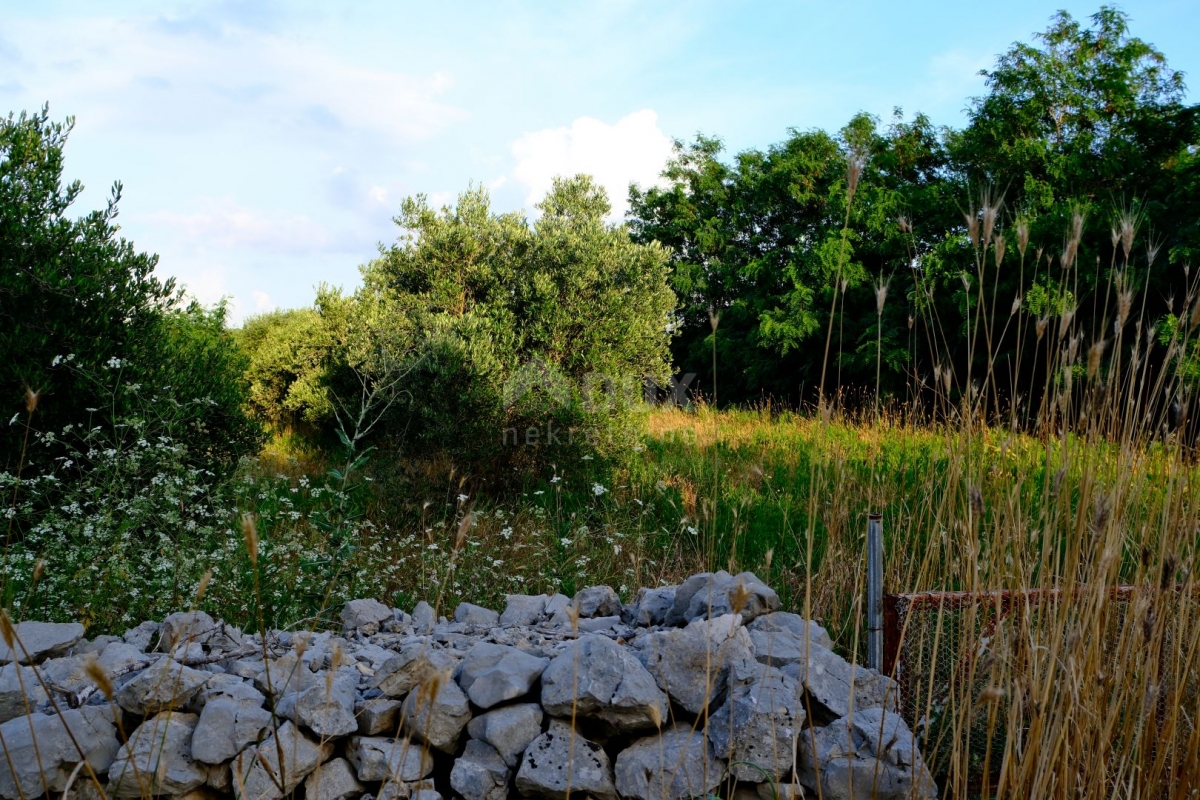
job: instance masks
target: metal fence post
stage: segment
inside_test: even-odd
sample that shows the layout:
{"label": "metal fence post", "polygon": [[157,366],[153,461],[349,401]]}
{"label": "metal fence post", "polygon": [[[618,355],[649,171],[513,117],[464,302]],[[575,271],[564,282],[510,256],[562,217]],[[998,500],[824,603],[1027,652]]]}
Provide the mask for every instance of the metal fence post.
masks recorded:
{"label": "metal fence post", "polygon": [[882,515],[878,513],[870,513],[868,517],[867,546],[867,624],[868,667],[881,672],[883,668],[883,552],[881,522]]}

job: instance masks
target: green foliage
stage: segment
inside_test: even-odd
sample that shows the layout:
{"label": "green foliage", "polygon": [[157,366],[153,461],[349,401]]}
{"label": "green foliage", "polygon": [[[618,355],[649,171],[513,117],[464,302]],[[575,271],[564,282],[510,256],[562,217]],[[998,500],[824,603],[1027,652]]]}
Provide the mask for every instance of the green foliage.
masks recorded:
{"label": "green foliage", "polygon": [[414,454],[445,454],[470,471],[501,474],[561,456],[628,445],[630,415],[640,404],[644,377],[666,383],[668,330],[674,299],[667,285],[666,251],[659,246],[633,244],[624,228],[604,221],[610,208],[603,190],[586,177],[558,181],[539,209],[543,215],[533,224],[516,214],[493,214],[482,188],[463,193],[456,207],[432,210],[421,196],[406,200],[397,222],[405,232],[400,241],[363,269],[365,287],[350,298],[325,290],[318,303],[322,317],[334,328],[343,375],[336,398],[366,397],[366,384],[344,377],[386,373],[405,364],[404,400],[392,407],[383,426],[384,436],[404,441]]}
{"label": "green foliage", "polygon": [[[259,431],[242,412],[245,397],[241,377],[245,365],[224,325],[225,309],[184,305],[171,280],[161,282],[153,274],[158,258],[138,251],[119,235],[116,220],[121,185],[116,184],[105,208],[74,220],[66,216],[83,187],[77,181],[63,186],[63,151],[72,123],[50,123],[45,107],[39,113],[0,120],[0,319],[0,405],[7,418],[15,413],[23,416],[27,389],[38,393],[37,422],[42,430],[98,424],[109,425],[134,412],[123,394],[114,395],[92,378],[116,366],[125,382],[174,399],[174,415],[185,423],[190,456],[199,468],[229,469],[259,441]],[[0,465],[15,473],[22,458],[23,428],[9,424],[0,430]],[[30,453],[34,470],[45,468],[54,454],[42,451]]]}
{"label": "green foliage", "polygon": [[[1029,331],[1038,316],[1068,313],[1087,330],[1110,330],[1118,279],[1148,293],[1145,322],[1170,311],[1168,299],[1187,293],[1178,264],[1200,251],[1200,180],[1197,107],[1185,105],[1182,75],[1170,69],[1163,54],[1130,34],[1126,15],[1105,6],[1084,25],[1061,11],[1032,43],[1016,43],[986,73],[987,93],[973,101],[964,130],[939,129],[920,113],[907,120],[900,112],[885,127],[860,114],[836,136],[820,131],[791,131],[784,142],[722,160],[720,140],[700,135],[693,144],[678,143],[676,157],[665,170],[666,188],[631,189],[631,228],[638,242],[660,242],[672,249],[672,281],[683,305],[674,355],[678,368],[699,374],[698,386],[712,385],[710,309],[721,313],[717,338],[720,396],[724,401],[812,400],[825,363],[824,338],[832,333],[828,368],[845,390],[874,385],[878,340],[884,395],[943,369],[977,377],[1000,363],[1021,363],[1026,369],[1010,383],[1018,394],[1039,393],[1045,378]],[[891,284],[878,336],[875,284]],[[1122,224],[1132,228],[1130,248],[1119,243]],[[856,191],[850,192],[849,174],[860,164]],[[976,236],[986,216],[991,237]],[[1007,260],[993,244],[1000,238],[1007,246]]]}
{"label": "green foliage", "polygon": [[[80,418],[84,407],[97,405],[97,391],[71,371],[52,367],[55,358],[73,354],[75,363],[95,371],[112,358],[126,359],[152,345],[160,311],[173,298],[172,282],[162,283],[152,275],[157,258],[136,251],[131,243],[117,236],[116,217],[121,185],[115,183],[107,207],[73,220],[66,215],[83,188],[78,181],[63,185],[63,148],[73,123],[50,123],[46,107],[38,113],[0,120],[0,318],[6,321],[0,328],[0,403],[6,418],[23,407],[26,387],[42,393],[39,412],[57,426]],[[0,436],[0,462],[15,470],[21,441],[8,426]]]}
{"label": "green foliage", "polygon": [[248,318],[237,332],[237,342],[249,359],[244,379],[248,385],[248,405],[252,414],[277,433],[283,433],[304,425],[313,426],[332,418],[333,408],[327,390],[327,356],[329,349],[329,336],[320,314],[314,308],[272,312]]}

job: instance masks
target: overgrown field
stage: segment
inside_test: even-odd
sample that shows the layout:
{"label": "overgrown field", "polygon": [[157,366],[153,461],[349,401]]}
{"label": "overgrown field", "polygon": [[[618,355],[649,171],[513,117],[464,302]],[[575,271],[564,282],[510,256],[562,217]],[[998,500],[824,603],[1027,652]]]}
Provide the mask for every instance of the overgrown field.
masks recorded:
{"label": "overgrown field", "polygon": [[[753,570],[781,590],[787,607],[824,621],[841,650],[863,656],[862,588],[866,513],[884,514],[887,591],[1063,588],[1077,601],[1027,613],[1020,627],[1007,617],[981,637],[967,636],[946,655],[954,685],[929,685],[930,760],[949,772],[951,789],[980,774],[979,726],[1027,731],[1031,713],[1044,733],[1017,741],[994,735],[988,771],[1026,788],[1072,765],[1095,763],[1094,787],[1108,786],[1114,770],[1140,785],[1156,785],[1198,756],[1200,621],[1192,601],[1200,524],[1197,471],[1172,439],[1137,446],[1068,436],[1043,440],[1002,430],[946,426],[911,427],[891,420],[841,421],[759,411],[714,411],[656,410],[646,420],[645,435],[620,464],[586,460],[548,473],[502,500],[475,497],[471,478],[444,464],[376,461],[346,465],[276,447],[243,464],[234,482],[211,487],[138,474],[139,445],[114,453],[113,481],[136,478],[120,498],[118,486],[81,488],[80,508],[43,521],[43,550],[10,545],[6,567],[27,589],[13,604],[23,618],[90,619],[95,634],[191,605],[205,572],[213,573],[200,606],[241,626],[298,625],[336,610],[345,599],[370,595],[405,608],[427,598],[446,614],[462,599],[500,607],[506,593],[576,589],[607,582],[627,593],[706,569]],[[160,539],[106,535],[87,548],[87,514],[126,515],[126,527],[161,530]],[[1121,583],[1147,587],[1120,616],[1105,588]],[[974,631],[980,618],[946,615],[939,626]],[[259,552],[257,572],[248,563],[244,526],[254,532]]]}

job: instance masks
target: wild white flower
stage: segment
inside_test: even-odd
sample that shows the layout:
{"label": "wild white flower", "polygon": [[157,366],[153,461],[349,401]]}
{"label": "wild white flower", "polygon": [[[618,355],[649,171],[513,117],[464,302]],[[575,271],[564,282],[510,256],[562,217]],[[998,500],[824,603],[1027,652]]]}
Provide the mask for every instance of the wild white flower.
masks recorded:
{"label": "wild white flower", "polygon": [[585,455],[581,457],[581,461],[582,460],[588,461],[593,460],[593,457],[590,455]]}
{"label": "wild white flower", "polygon": [[457,497],[458,502],[461,503],[465,502],[470,496],[466,494],[459,494]]}
{"label": "wild white flower", "polygon": [[604,486],[598,483],[593,483],[592,487],[592,491],[595,496],[600,496],[604,494],[608,491]]}
{"label": "wild white flower", "polygon": [[572,542],[569,538],[564,537],[560,539],[560,543],[563,547],[567,547],[571,546]]}
{"label": "wild white flower", "polygon": [[698,531],[696,527],[692,526],[687,526],[686,531],[693,536],[698,535]]}
{"label": "wild white flower", "polygon": [[620,555],[622,549],[621,545],[617,544],[613,544],[613,549],[614,555]]}
{"label": "wild white flower", "polygon": [[507,526],[501,529],[500,534],[503,538],[508,539],[512,536],[513,529]]}
{"label": "wild white flower", "polygon": [[110,369],[119,369],[122,367],[123,363],[121,359],[115,357],[111,357],[106,363],[106,367]]}
{"label": "wild white flower", "polygon": [[550,484],[555,484],[559,483],[562,479],[560,475],[554,475],[550,480]]}
{"label": "wild white flower", "polygon": [[541,495],[545,494],[544,490],[537,490],[532,493],[536,496]]}

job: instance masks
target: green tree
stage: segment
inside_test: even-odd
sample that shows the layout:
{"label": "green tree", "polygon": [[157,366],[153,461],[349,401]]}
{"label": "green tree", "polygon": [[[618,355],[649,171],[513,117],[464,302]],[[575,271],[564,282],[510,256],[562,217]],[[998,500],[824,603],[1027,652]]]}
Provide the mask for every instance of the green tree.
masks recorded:
{"label": "green tree", "polygon": [[[973,101],[964,130],[940,129],[919,113],[907,121],[900,113],[885,127],[861,114],[836,136],[821,131],[791,132],[785,142],[722,160],[720,141],[706,136],[683,146],[664,172],[666,188],[631,189],[631,228],[638,241],[671,247],[672,282],[681,299],[681,334],[674,346],[677,365],[710,386],[711,309],[721,315],[716,339],[723,400],[796,399],[800,386],[811,403],[825,362],[822,340],[830,333],[832,383],[872,393],[878,360],[883,393],[952,373],[952,394],[965,390],[967,380],[989,382],[988,402],[998,408],[1013,391],[1029,399],[1045,379],[1031,332],[1039,315],[1072,312],[1081,329],[1094,333],[1111,326],[1117,276],[1146,294],[1145,325],[1171,310],[1169,299],[1185,295],[1183,262],[1200,249],[1197,107],[1184,104],[1184,83],[1159,50],[1130,35],[1126,15],[1105,6],[1085,25],[1060,12],[1032,43],[1015,43],[985,74],[988,92]],[[1114,232],[1123,228],[1134,233],[1128,248]],[[882,314],[876,303],[889,285]],[[1001,392],[996,373],[1008,373]],[[857,169],[855,192],[847,178]]]}
{"label": "green tree", "polygon": [[[257,428],[243,416],[242,360],[224,327],[225,311],[184,304],[172,280],[159,280],[154,274],[158,257],[140,252],[120,235],[116,222],[121,186],[115,183],[106,207],[74,219],[68,215],[83,188],[79,181],[63,184],[63,152],[73,121],[51,122],[47,107],[38,112],[0,119],[0,319],[0,408],[6,409],[5,419],[25,417],[26,390],[37,393],[36,427],[43,432],[110,421],[132,414],[137,394],[173,397],[172,435],[177,435],[207,467],[232,465],[258,438]],[[26,441],[24,425],[12,424],[0,428],[0,469],[15,473]],[[26,452],[27,459],[46,461],[57,456],[51,447]],[[115,374],[139,391],[113,393],[110,377]]]}
{"label": "green tree", "polygon": [[249,359],[243,379],[248,386],[248,405],[253,415],[278,434],[292,431],[313,432],[332,417],[333,409],[327,385],[331,343],[329,332],[319,312],[313,308],[269,312],[248,318],[237,332],[238,343]]}
{"label": "green tree", "polygon": [[[474,188],[461,195],[456,206],[434,211],[421,196],[406,200],[396,221],[403,231],[400,240],[364,269],[364,286],[354,300],[378,307],[379,331],[401,332],[417,344],[408,351],[419,362],[405,380],[408,402],[395,406],[383,435],[405,439],[411,451],[447,454],[465,468],[500,476],[565,453],[618,446],[647,376],[665,384],[668,371],[669,322],[676,300],[667,285],[667,251],[656,245],[634,244],[623,226],[604,221],[611,208],[602,188],[585,176],[556,181],[533,225],[518,214],[493,214],[485,190]],[[368,338],[378,344],[382,332]]]}

